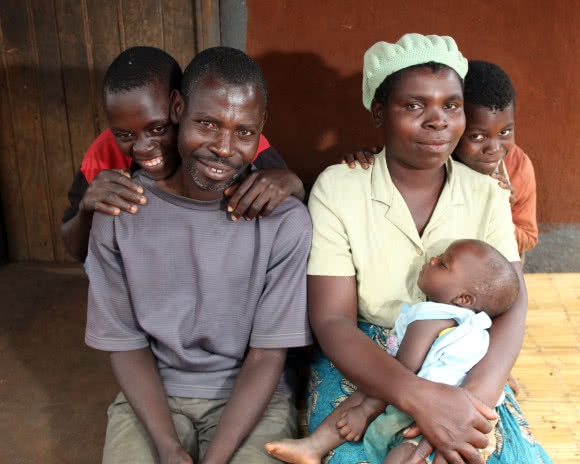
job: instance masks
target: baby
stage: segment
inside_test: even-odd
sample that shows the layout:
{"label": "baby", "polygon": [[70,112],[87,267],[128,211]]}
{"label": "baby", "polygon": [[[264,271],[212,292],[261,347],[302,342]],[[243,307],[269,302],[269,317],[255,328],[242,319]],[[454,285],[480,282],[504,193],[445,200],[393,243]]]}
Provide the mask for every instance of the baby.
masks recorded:
{"label": "baby", "polygon": [[[492,246],[477,240],[460,240],[452,243],[442,255],[432,258],[420,271],[417,284],[429,301],[411,306],[404,304],[400,315],[394,324],[400,346],[395,357],[406,367],[427,380],[459,386],[469,370],[483,358],[489,346],[489,335],[486,329],[491,326],[491,319],[502,314],[510,308],[518,295],[519,287],[518,276],[509,262]],[[410,440],[402,442],[399,432],[412,423],[412,418],[381,400],[369,397],[360,391],[356,391],[332,412],[310,437],[297,440],[284,440],[265,444],[266,450],[275,457],[288,463],[307,464],[319,463],[327,453],[346,441],[358,441],[365,435],[365,451],[371,464],[406,462],[413,452],[416,443]]]}

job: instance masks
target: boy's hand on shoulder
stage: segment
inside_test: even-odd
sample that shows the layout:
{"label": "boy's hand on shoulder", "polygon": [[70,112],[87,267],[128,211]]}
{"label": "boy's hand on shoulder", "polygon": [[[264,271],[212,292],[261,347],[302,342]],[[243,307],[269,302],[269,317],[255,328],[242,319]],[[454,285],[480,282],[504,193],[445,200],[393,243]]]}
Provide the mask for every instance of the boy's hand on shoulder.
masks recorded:
{"label": "boy's hand on shoulder", "polygon": [[509,200],[511,205],[515,204],[517,200],[516,189],[507,179],[504,175],[497,173],[492,173],[491,177],[499,181],[498,185],[502,188],[510,191],[510,196]]}
{"label": "boy's hand on shoulder", "polygon": [[292,194],[303,201],[304,195],[303,184],[296,174],[287,169],[261,169],[254,171],[240,183],[230,186],[224,191],[225,195],[231,197],[228,203],[228,210],[232,215],[232,220],[237,220],[243,217],[249,221],[253,219],[268,216],[274,211],[276,207]]}
{"label": "boy's hand on shoulder", "polygon": [[356,168],[356,161],[358,161],[363,169],[368,169],[370,165],[374,165],[374,159],[375,155],[379,153],[382,149],[381,147],[375,146],[376,147],[364,148],[359,149],[347,154],[341,159],[340,164],[347,164],[351,168]]}
{"label": "boy's hand on shoulder", "polygon": [[79,207],[79,211],[92,214],[96,211],[111,215],[118,215],[122,211],[134,214],[138,211],[138,205],[143,205],[147,202],[146,198],[143,194],[143,187],[132,181],[128,170],[124,169],[122,170],[103,170],[93,179],[81,201]]}

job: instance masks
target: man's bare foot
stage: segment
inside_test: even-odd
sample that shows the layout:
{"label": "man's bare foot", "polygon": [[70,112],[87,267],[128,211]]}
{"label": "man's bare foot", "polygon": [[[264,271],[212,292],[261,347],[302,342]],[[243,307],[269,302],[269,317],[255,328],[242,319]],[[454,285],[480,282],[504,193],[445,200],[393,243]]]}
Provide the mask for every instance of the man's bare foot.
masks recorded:
{"label": "man's bare foot", "polygon": [[338,431],[343,438],[348,441],[359,441],[365,432],[369,422],[369,416],[365,409],[359,405],[346,410],[336,424]]}
{"label": "man's bare foot", "polygon": [[287,463],[300,464],[320,464],[322,457],[314,450],[310,438],[306,438],[302,439],[285,439],[264,444],[267,452],[276,458]]}

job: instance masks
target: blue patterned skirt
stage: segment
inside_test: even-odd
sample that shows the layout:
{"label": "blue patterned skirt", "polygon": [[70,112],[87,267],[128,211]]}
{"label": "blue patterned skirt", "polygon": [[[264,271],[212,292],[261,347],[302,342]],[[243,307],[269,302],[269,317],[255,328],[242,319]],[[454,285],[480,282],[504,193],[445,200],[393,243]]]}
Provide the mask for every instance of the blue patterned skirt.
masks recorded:
{"label": "blue patterned skirt", "polygon": [[[534,438],[511,389],[506,384],[505,391],[506,399],[496,410],[500,417],[495,431],[497,444],[495,451],[488,460],[487,464],[552,464],[551,460],[539,443]],[[308,387],[307,414],[308,429],[310,433],[340,404],[352,393],[356,390],[356,386],[349,382],[318,349],[312,363]],[[347,442],[330,452],[323,462],[327,464],[363,464],[368,462],[364,452],[363,441],[355,442]],[[359,321],[359,328],[384,350],[390,354],[395,353],[397,348],[394,333],[390,330]]]}

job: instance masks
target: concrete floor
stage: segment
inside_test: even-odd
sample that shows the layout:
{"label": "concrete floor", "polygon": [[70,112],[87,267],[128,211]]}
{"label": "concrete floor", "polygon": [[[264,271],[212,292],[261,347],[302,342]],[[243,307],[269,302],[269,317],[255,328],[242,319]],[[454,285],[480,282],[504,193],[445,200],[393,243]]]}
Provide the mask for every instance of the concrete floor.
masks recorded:
{"label": "concrete floor", "polygon": [[573,272],[575,273],[580,272],[580,224],[571,224],[545,225],[539,224],[540,234],[538,244],[536,248],[526,253],[525,273],[531,273]]}
{"label": "concrete floor", "polygon": [[110,370],[107,354],[88,349],[83,342],[86,308],[87,280],[80,266],[57,267],[26,264],[9,264],[0,268],[0,372],[0,462],[21,464],[28,463],[58,464],[75,463],[100,464],[106,420],[106,410],[118,389]]}

